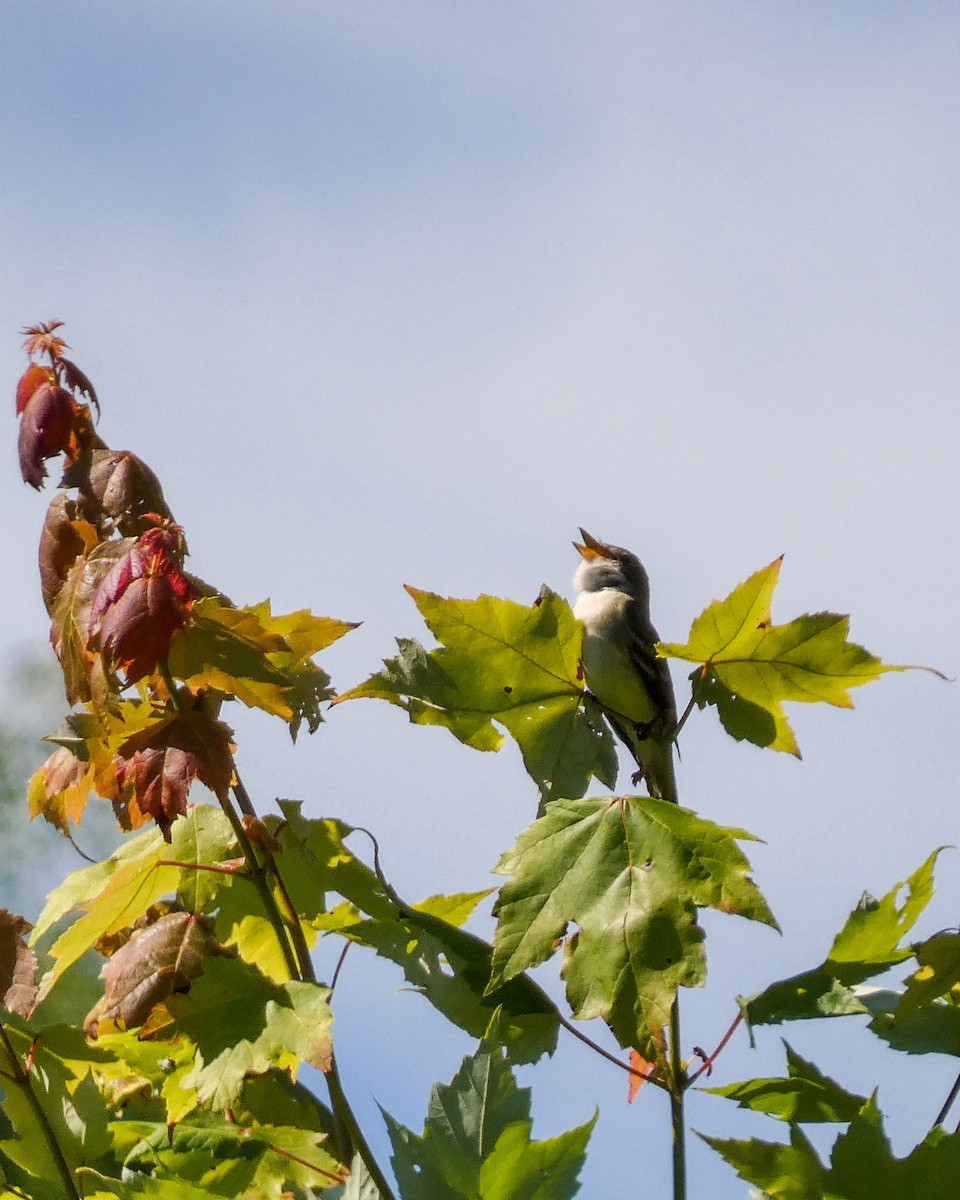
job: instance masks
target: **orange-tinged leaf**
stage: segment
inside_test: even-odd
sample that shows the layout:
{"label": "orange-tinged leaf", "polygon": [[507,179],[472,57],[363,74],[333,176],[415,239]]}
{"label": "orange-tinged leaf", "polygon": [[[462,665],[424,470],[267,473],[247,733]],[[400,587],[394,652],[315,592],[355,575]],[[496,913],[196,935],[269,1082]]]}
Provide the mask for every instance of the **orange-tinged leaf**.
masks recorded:
{"label": "orange-tinged leaf", "polygon": [[18,383],[16,394],[16,414],[22,413],[32,395],[42,386],[56,382],[56,377],[52,369],[31,362]]}
{"label": "orange-tinged leaf", "polygon": [[60,746],[34,774],[28,785],[28,801],[31,820],[40,815],[65,836],[71,836],[70,822],[79,825],[90,794],[95,788],[93,764],[81,761],[68,749]]}
{"label": "orange-tinged leaf", "polygon": [[26,335],[23,347],[31,359],[45,353],[57,361],[61,356],[64,349],[69,348],[67,343],[55,332],[63,326],[64,322],[55,319],[47,322],[41,322],[33,326],[25,327],[21,332]]}
{"label": "orange-tinged leaf", "polygon": [[657,1064],[645,1058],[635,1049],[630,1049],[629,1062],[632,1072],[630,1079],[628,1094],[628,1103],[632,1103],[642,1086],[651,1079],[655,1077],[657,1072]]}
{"label": "orange-tinged leaf", "polygon": [[61,491],[56,494],[48,507],[40,540],[38,562],[43,598],[48,614],[52,614],[54,602],[72,566],[81,555],[90,553],[102,540],[101,533],[88,517],[83,500],[74,500]]}
{"label": "orange-tinged leaf", "polygon": [[[193,604],[190,624],[173,634],[167,661],[171,673],[195,691],[212,689],[286,720],[294,737],[304,719],[312,733],[321,722],[320,704],[332,696],[328,676],[310,657],[315,647],[328,645],[351,627],[346,623],[298,612],[282,618],[271,616],[268,603],[236,609],[219,597],[206,595]],[[277,631],[277,627],[286,629],[291,641]]]}

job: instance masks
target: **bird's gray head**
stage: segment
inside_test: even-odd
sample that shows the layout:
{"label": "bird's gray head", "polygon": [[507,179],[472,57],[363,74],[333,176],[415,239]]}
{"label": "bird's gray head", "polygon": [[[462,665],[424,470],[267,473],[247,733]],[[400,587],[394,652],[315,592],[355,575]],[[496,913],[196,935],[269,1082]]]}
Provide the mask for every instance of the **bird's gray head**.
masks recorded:
{"label": "bird's gray head", "polygon": [[600,591],[609,588],[625,592],[636,599],[645,600],[649,594],[649,583],[646,570],[636,556],[623,548],[600,542],[580,528],[583,544],[573,543],[582,557],[574,577],[574,585],[578,592]]}

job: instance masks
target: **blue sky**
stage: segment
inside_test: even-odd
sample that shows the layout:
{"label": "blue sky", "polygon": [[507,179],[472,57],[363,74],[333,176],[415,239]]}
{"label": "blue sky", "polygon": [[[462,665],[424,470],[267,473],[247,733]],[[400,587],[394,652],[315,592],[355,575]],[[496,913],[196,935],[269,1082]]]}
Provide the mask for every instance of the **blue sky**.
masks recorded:
{"label": "blue sky", "polygon": [[[192,568],[234,597],[365,621],[325,662],[341,688],[360,681],[402,637],[421,633],[403,582],[462,597],[486,592],[529,601],[543,582],[569,593],[577,525],[638,551],[652,575],[654,618],[665,640],[681,640],[703,606],[783,551],[787,554],[774,618],[827,608],[853,613],[853,636],[886,659],[960,670],[956,615],[960,156],[957,144],[959,14],[951,4],[622,4],[230,3],[96,4],[5,5],[0,15],[0,169],[5,186],[0,218],[0,366],[11,387],[20,371],[19,327],[55,315],[102,395],[106,441],[139,452],[158,472],[191,544]],[[732,744],[702,716],[686,730],[679,783],[685,803],[765,839],[750,854],[787,937],[711,921],[711,988],[689,1002],[690,1040],[713,1044],[727,1027],[733,996],[817,961],[863,888],[881,893],[955,835],[957,686],[909,674],[890,677],[856,696],[857,711],[795,711],[803,764]],[[263,806],[278,792],[377,831],[398,888],[411,896],[485,885],[489,867],[533,815],[534,802],[513,749],[481,757],[372,703],[337,708],[324,730],[291,750],[282,731],[238,713],[243,773]],[[431,1013],[383,968],[351,965],[340,1010],[341,1058],[361,1100],[374,1095],[409,1125],[421,1118],[432,1078],[450,1078],[467,1044],[440,1036]],[[621,1080],[567,1046],[541,1073],[541,1137],[603,1109],[582,1194],[615,1194],[625,1166],[657,1176],[667,1153],[658,1096],[625,1110]],[[870,1040],[846,1028],[788,1035],[808,1055],[829,1035],[825,1064],[850,1087],[880,1087],[901,1154],[948,1091],[952,1069],[874,1054]],[[10,579],[3,601],[3,653],[9,663],[47,636],[33,572],[44,500],[19,484],[12,418],[0,481]],[[723,1080],[777,1068],[779,1048],[770,1035],[757,1053],[736,1045],[723,1062]],[[739,1197],[744,1190],[694,1150],[694,1194]],[[945,855],[932,925],[954,924],[960,868]],[[705,1130],[776,1132],[730,1119],[718,1101],[699,1101],[693,1123]],[[385,1004],[389,1015],[379,1041],[363,1023]]]}

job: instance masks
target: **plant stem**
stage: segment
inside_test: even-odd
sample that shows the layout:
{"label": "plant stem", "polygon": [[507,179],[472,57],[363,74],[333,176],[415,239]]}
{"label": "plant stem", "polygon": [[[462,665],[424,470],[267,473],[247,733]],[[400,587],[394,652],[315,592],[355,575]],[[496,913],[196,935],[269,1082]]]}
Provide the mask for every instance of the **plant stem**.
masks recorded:
{"label": "plant stem", "polygon": [[263,867],[258,859],[241,821],[234,809],[229,797],[220,798],[222,808],[230,823],[245,858],[250,878],[257,890],[278,939],[288,972],[292,978],[300,978],[299,967],[286,926],[278,907]]}
{"label": "plant stem", "polygon": [[49,1122],[47,1115],[39,1099],[33,1089],[29,1074],[23,1068],[7,1035],[6,1028],[0,1023],[0,1035],[14,1073],[16,1085],[20,1088],[27,1100],[47,1145],[54,1165],[63,1183],[66,1196],[80,1200],[80,1194],[72,1171],[57,1140],[56,1134]]}
{"label": "plant stem", "polygon": [[[267,850],[261,863],[240,819],[228,797],[222,805],[244,854],[251,877],[257,888],[282,948],[286,964],[292,978],[311,983],[317,983],[315,970],[299,916],[284,883],[278,866],[271,852]],[[335,1056],[331,1054],[330,1068],[322,1073],[328,1089],[334,1122],[337,1153],[347,1167],[355,1152],[361,1159],[382,1200],[395,1200],[393,1191],[378,1164],[348,1101],[341,1082]],[[252,801],[238,773],[234,768],[235,783],[232,790],[242,812],[254,821],[259,819]],[[288,912],[284,915],[270,884],[271,877]]]}
{"label": "plant stem", "polygon": [[686,1174],[684,1096],[687,1085],[686,1076],[681,1055],[680,1038],[680,1018],[679,995],[676,995],[671,1009],[671,1090],[670,1088],[673,1156],[673,1200],[686,1200]]}
{"label": "plant stem", "polygon": [[950,1109],[960,1093],[960,1076],[958,1076],[953,1085],[934,1123],[935,1127],[943,1124]]}

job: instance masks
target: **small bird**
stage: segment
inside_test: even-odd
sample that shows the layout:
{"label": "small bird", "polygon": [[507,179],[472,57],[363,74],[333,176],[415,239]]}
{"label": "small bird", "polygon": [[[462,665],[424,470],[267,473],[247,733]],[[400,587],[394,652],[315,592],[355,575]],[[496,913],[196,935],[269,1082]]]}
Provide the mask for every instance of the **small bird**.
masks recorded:
{"label": "small bird", "polygon": [[581,528],[582,544],[573,542],[582,559],[573,578],[577,594],[573,613],[585,626],[582,661],[586,686],[600,704],[613,729],[630,750],[640,769],[633,778],[635,784],[642,775],[653,796],[677,803],[673,757],[677,718],[673,686],[666,661],[655,654],[654,645],[660,640],[649,614],[649,582],[646,570],[635,555],[622,548],[599,542]]}

